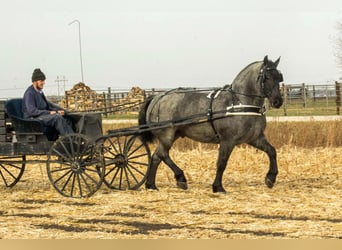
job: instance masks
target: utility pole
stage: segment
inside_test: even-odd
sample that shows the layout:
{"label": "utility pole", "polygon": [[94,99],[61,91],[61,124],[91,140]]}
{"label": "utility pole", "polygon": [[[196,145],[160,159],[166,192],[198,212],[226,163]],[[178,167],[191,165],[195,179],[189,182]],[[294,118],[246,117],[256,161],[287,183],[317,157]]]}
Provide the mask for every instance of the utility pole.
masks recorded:
{"label": "utility pole", "polygon": [[76,20],[73,21],[68,24],[70,25],[76,22],[78,23],[79,39],[79,48],[80,58],[81,74],[82,81],[84,84],[83,69],[82,53],[81,38],[81,32],[80,21],[76,19]]}
{"label": "utility pole", "polygon": [[61,76],[57,76],[56,80],[55,81],[58,87],[58,96],[60,99],[60,93],[65,93],[66,83],[68,81],[65,76],[59,77]]}

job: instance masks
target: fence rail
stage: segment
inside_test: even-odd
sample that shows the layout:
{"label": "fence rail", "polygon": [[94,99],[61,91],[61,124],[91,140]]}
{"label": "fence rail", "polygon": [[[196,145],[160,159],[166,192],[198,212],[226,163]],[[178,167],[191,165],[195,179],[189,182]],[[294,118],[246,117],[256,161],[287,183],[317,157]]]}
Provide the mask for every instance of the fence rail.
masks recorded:
{"label": "fence rail", "polygon": [[[281,91],[284,101],[282,108],[278,109],[272,109],[268,104],[268,115],[279,116],[317,115],[341,115],[341,107],[342,83],[336,81],[335,84],[287,84],[281,85]],[[64,99],[63,106],[74,111],[84,111],[82,110],[101,112],[106,116],[114,114],[137,114],[141,105],[148,96],[164,92],[170,89],[145,89],[143,90],[138,87],[134,87],[129,91],[122,90],[118,91],[110,88],[104,91],[94,91],[90,94],[85,94],[76,96],[66,92]],[[89,106],[84,106],[86,102]],[[72,99],[73,104],[70,105]]]}

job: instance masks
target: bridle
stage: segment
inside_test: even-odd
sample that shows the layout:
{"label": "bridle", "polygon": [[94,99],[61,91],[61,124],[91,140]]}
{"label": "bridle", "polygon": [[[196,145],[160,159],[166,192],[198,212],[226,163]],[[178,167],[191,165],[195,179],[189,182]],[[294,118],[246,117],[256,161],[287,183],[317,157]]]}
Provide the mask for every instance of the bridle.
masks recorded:
{"label": "bridle", "polygon": [[279,82],[282,82],[283,80],[283,76],[281,72],[277,69],[274,67],[269,67],[265,65],[263,65],[258,75],[257,81],[261,82],[260,83],[261,88],[262,92],[263,95],[259,97],[263,98],[270,97],[270,96],[274,89],[274,88],[278,86],[275,83],[273,86],[269,91],[266,91],[265,82],[267,79],[267,72],[273,71],[277,71],[278,76],[279,78]]}

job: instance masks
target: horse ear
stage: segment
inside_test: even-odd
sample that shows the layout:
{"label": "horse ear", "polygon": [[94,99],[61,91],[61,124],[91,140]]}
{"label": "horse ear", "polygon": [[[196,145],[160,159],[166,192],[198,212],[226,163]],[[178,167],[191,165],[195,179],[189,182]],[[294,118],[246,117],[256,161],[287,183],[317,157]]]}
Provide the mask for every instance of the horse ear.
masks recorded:
{"label": "horse ear", "polygon": [[282,57],[280,57],[274,62],[276,67],[277,67],[280,61],[280,58]]}
{"label": "horse ear", "polygon": [[268,56],[267,55],[265,56],[263,61],[264,65],[267,65],[268,63]]}

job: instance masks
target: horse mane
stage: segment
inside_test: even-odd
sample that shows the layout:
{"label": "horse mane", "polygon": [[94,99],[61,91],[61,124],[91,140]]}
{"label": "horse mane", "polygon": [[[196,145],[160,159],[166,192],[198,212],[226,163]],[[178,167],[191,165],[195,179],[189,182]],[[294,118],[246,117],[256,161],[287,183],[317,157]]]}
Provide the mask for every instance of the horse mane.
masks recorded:
{"label": "horse mane", "polygon": [[252,67],[258,65],[256,64],[261,64],[264,62],[260,61],[255,61],[257,62],[253,62],[248,65],[241,70],[238,74],[233,81],[233,83],[242,78],[245,78],[246,74],[249,73],[249,69]]}

